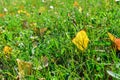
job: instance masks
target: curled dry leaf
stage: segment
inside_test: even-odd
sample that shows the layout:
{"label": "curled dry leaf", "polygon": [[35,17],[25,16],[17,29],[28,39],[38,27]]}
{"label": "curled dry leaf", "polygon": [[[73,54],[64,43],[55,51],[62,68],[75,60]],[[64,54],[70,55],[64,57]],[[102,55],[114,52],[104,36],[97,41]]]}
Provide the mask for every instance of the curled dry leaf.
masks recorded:
{"label": "curled dry leaf", "polygon": [[40,30],[40,34],[43,35],[45,31],[47,31],[48,28],[41,28]]}
{"label": "curled dry leaf", "polygon": [[114,41],[117,49],[120,50],[120,38],[116,38],[118,39],[114,39],[116,40]]}
{"label": "curled dry leaf", "polygon": [[26,75],[31,75],[32,69],[32,63],[20,60],[21,59],[17,59],[18,67],[19,73],[19,77],[22,78]]}
{"label": "curled dry leaf", "polygon": [[22,27],[25,29],[29,28],[29,26],[28,21],[24,20],[22,22]]}
{"label": "curled dry leaf", "polygon": [[43,67],[47,67],[48,65],[48,58],[45,56],[41,56],[41,63]]}
{"label": "curled dry leaf", "polygon": [[89,39],[85,31],[84,30],[80,30],[82,31],[78,32],[76,36],[72,41],[79,49],[83,51],[84,50],[86,49],[88,45]]}
{"label": "curled dry leaf", "polygon": [[48,28],[34,28],[33,30],[35,34],[40,35],[42,36],[45,32],[45,30],[46,32]]}
{"label": "curled dry leaf", "polygon": [[40,70],[46,67],[48,67],[48,58],[45,56],[41,56],[40,62],[40,66],[37,68]]}
{"label": "curled dry leaf", "polygon": [[107,73],[113,77],[117,79],[120,79],[120,75],[111,71],[107,70]]}
{"label": "curled dry leaf", "polygon": [[34,67],[35,71],[36,69],[39,70],[40,70],[44,68],[48,67],[48,58],[45,56],[41,56],[39,63],[40,61],[40,63],[38,67]]}
{"label": "curled dry leaf", "polygon": [[116,50],[120,50],[120,38],[118,38],[114,37],[111,33],[108,32],[108,35],[110,39],[114,44]]}

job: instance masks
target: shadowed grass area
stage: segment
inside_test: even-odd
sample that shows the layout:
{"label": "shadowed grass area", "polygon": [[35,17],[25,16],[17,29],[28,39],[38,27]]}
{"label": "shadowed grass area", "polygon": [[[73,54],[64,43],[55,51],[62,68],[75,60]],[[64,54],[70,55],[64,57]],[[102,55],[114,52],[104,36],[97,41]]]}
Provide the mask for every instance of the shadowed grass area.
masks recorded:
{"label": "shadowed grass area", "polygon": [[[7,80],[11,80],[15,79],[18,75],[18,67],[16,59],[20,59],[25,61],[29,61],[33,63],[33,67],[37,67],[37,66],[41,65],[40,62],[41,56],[46,56],[48,59],[48,66],[41,70],[33,69],[31,75],[26,75],[25,78],[27,80],[37,80],[41,78],[45,78],[47,80],[110,80],[108,79],[116,80],[108,75],[106,71],[110,70],[119,74],[120,74],[120,66],[116,67],[120,60],[116,54],[116,52],[112,49],[111,42],[108,37],[107,32],[113,33],[116,37],[120,37],[120,3],[113,0],[95,0],[97,1],[91,0],[75,0],[79,5],[79,7],[74,6],[74,0],[20,0],[22,1],[14,0],[0,0],[0,57],[0,78]],[[87,49],[83,52],[76,47],[72,42],[72,40],[78,32],[83,29],[85,30],[90,40],[89,44]],[[12,48],[12,52],[6,57],[3,50],[6,45]],[[48,29],[44,32],[40,31],[41,28],[45,28]],[[82,10],[80,12],[80,6]]]}

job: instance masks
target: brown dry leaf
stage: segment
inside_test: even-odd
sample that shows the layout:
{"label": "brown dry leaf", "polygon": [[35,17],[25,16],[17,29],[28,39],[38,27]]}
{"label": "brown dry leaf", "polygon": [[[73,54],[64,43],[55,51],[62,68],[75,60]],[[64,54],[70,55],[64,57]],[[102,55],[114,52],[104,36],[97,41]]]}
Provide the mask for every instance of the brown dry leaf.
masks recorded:
{"label": "brown dry leaf", "polygon": [[116,38],[118,39],[115,39],[114,43],[115,43],[117,49],[120,50],[120,38]]}
{"label": "brown dry leaf", "polygon": [[45,32],[45,30],[46,32],[48,28],[39,28],[35,27],[33,30],[35,34],[40,35],[42,36]]}
{"label": "brown dry leaf", "polygon": [[19,6],[19,9],[24,9],[24,8],[23,4],[22,6]]}
{"label": "brown dry leaf", "polygon": [[22,22],[22,27],[25,29],[29,28],[29,26],[28,21],[24,20]]}
{"label": "brown dry leaf", "polygon": [[48,58],[45,56],[41,56],[41,63],[43,67],[47,67],[48,65]]}
{"label": "brown dry leaf", "polygon": [[45,31],[47,31],[48,28],[41,28],[40,30],[40,34],[43,35]]}
{"label": "brown dry leaf", "polygon": [[0,14],[0,17],[3,17],[4,15],[5,14]]}
{"label": "brown dry leaf", "polygon": [[109,37],[112,42],[113,42],[115,46],[114,47],[116,50],[120,50],[120,38],[118,38],[114,37],[111,33],[108,32]]}
{"label": "brown dry leaf", "polygon": [[5,46],[3,49],[4,54],[7,55],[11,54],[12,50],[12,48],[8,46]]}
{"label": "brown dry leaf", "polygon": [[76,0],[73,5],[75,7],[79,7],[79,4]]}
{"label": "brown dry leaf", "polygon": [[75,8],[78,8],[78,11],[81,13],[83,9],[82,8],[76,0],[73,5]]}
{"label": "brown dry leaf", "polygon": [[116,37],[112,35],[112,34],[108,32],[108,35],[111,41],[114,42],[116,38]]}
{"label": "brown dry leaf", "polygon": [[26,75],[31,75],[32,69],[32,63],[20,60],[21,59],[17,59],[18,67],[19,73],[19,77],[22,78]]}
{"label": "brown dry leaf", "polygon": [[83,30],[82,30],[78,32],[76,36],[72,41],[79,49],[83,51],[84,50],[86,49],[88,45],[89,39],[85,31]]}
{"label": "brown dry leaf", "polygon": [[48,67],[48,58],[45,56],[41,56],[39,63],[40,63],[38,67],[34,67],[35,71],[36,69],[39,70],[40,70],[44,68]]}

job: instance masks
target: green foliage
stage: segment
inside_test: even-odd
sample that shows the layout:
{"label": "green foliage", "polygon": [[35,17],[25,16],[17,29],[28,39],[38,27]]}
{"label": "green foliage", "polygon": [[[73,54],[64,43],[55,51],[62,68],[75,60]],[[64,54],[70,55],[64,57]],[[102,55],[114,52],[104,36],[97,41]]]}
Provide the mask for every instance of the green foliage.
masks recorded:
{"label": "green foliage", "polygon": [[[107,33],[108,31],[114,34],[118,37],[120,37],[120,6],[119,2],[115,2],[115,0],[77,0],[79,5],[82,9],[82,12],[79,11],[79,9],[73,6],[75,0],[20,0],[22,1],[16,0],[0,0],[0,13],[5,15],[0,17],[0,78],[8,80],[12,80],[17,78],[18,72],[18,68],[16,60],[17,58],[22,60],[29,61],[33,63],[33,67],[40,65],[39,61],[41,56],[47,56],[49,61],[48,62],[49,66],[41,70],[33,70],[31,75],[26,75],[25,78],[27,80],[36,80],[41,78],[45,78],[47,80],[51,79],[52,80],[104,80],[108,80],[111,78],[106,71],[109,70],[115,72],[120,71],[120,66],[116,70],[116,64],[120,61],[116,53],[112,48]],[[85,52],[81,52],[72,42],[72,40],[77,32],[82,29],[86,30],[90,41],[88,48]],[[12,49],[11,55],[6,57],[4,54],[3,47],[9,45]],[[48,28],[48,30],[42,35],[34,29],[36,28],[38,29],[43,28]],[[19,13],[20,9],[22,11]]]}

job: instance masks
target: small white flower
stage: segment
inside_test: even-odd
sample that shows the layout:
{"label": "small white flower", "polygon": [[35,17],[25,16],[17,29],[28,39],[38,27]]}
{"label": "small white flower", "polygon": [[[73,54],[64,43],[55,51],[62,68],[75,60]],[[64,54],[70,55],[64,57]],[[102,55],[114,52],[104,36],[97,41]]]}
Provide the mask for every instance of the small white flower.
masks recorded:
{"label": "small white flower", "polygon": [[38,39],[38,36],[30,36],[30,38],[34,40],[34,39]]}
{"label": "small white flower", "polygon": [[85,15],[89,16],[91,14],[88,13]]}
{"label": "small white flower", "polygon": [[115,0],[116,2],[120,1],[120,0]]}
{"label": "small white flower", "polygon": [[53,9],[55,7],[51,6],[50,5],[50,9]]}
{"label": "small white flower", "polygon": [[100,57],[99,58],[98,56],[97,61],[100,61]]}
{"label": "small white flower", "polygon": [[8,12],[7,8],[4,8],[4,12]]}
{"label": "small white flower", "polygon": [[24,47],[24,43],[19,43],[18,46],[20,47]]}
{"label": "small white flower", "polygon": [[45,0],[42,0],[42,2],[45,2]]}

